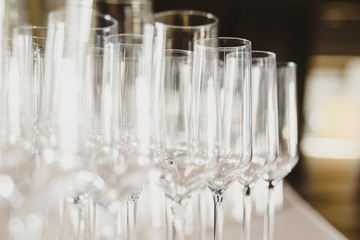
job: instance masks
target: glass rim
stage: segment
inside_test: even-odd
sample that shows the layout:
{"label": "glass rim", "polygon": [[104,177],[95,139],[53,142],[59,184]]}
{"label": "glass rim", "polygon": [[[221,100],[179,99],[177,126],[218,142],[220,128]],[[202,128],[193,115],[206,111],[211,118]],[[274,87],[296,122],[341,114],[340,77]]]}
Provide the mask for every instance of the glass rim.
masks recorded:
{"label": "glass rim", "polygon": [[291,61],[278,61],[276,65],[277,65],[277,68],[288,68],[286,67],[293,68],[297,68],[297,64],[295,62]]}
{"label": "glass rim", "polygon": [[[275,53],[270,51],[256,50],[252,50],[252,54],[252,59],[257,59],[268,58],[272,58],[276,59],[276,55]],[[254,57],[253,55],[255,54],[262,55],[260,56],[256,56]]]}
{"label": "glass rim", "polygon": [[[168,10],[155,13],[153,18],[155,24],[160,24],[166,28],[183,29],[197,29],[207,27],[215,26],[219,23],[218,17],[211,13],[203,11],[185,9],[183,10]],[[168,16],[174,16],[177,15],[181,15],[196,16],[203,17],[213,21],[206,24],[200,25],[186,26],[182,26],[170,24],[165,23],[157,20],[159,17]]]}
{"label": "glass rim", "polygon": [[97,56],[104,57],[104,53],[105,49],[104,47],[92,46],[91,46],[87,48],[86,53],[87,54],[92,54],[93,56]]}
{"label": "glass rim", "polygon": [[27,36],[33,39],[45,40],[46,42],[47,36],[43,37],[41,36],[37,36],[30,34],[16,32],[19,30],[29,30],[33,29],[44,30],[46,32],[46,36],[47,34],[48,28],[44,26],[30,25],[20,25],[22,26],[18,26],[14,27],[13,32],[13,37],[18,36]]}
{"label": "glass rim", "polygon": [[[113,45],[117,45],[132,46],[141,46],[143,45],[144,37],[143,35],[139,34],[123,33],[119,33],[121,34],[113,34],[105,37],[104,39],[105,43]],[[130,37],[135,40],[139,40],[142,42],[140,43],[134,43],[120,42],[116,42],[109,40],[112,39],[127,38]]]}
{"label": "glass rim", "polygon": [[[199,39],[194,42],[194,46],[206,49],[212,49],[220,51],[243,50],[247,47],[251,47],[251,41],[247,39],[234,37],[219,37],[215,38],[203,38]],[[229,46],[219,46],[213,47],[215,46],[210,46],[206,45],[206,43],[210,43],[214,41],[217,43],[220,41],[224,41],[222,40],[230,40],[239,42],[239,45]],[[199,44],[203,42],[205,44]]]}
{"label": "glass rim", "polygon": [[37,29],[46,30],[47,32],[47,28],[46,26],[30,25],[18,25],[20,26],[15,26],[13,30],[14,31],[16,31],[18,29]]}
{"label": "glass rim", "polygon": [[[117,29],[118,25],[118,21],[110,15],[101,13],[95,10],[92,10],[92,15],[98,18],[102,18],[111,23],[109,26],[99,27],[91,27],[90,25],[90,30],[92,31],[101,30],[114,29],[112,28]],[[56,20],[63,22],[65,22],[66,18],[65,17],[67,14],[66,9],[62,8],[63,9],[57,9],[50,12],[48,18],[50,23],[50,19],[54,18],[56,23]]]}
{"label": "glass rim", "polygon": [[185,55],[191,55],[189,56],[193,55],[193,51],[182,49],[165,49],[165,53],[183,53]]}

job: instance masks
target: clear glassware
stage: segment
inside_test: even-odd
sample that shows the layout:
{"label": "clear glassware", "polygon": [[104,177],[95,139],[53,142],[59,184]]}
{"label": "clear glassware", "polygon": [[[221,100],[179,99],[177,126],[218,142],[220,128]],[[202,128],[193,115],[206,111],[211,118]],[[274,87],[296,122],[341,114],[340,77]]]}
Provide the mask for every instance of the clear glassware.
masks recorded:
{"label": "clear glassware", "polygon": [[[7,219],[5,233],[10,237],[18,239],[35,239],[42,235],[44,224],[43,212],[39,213],[41,209],[37,204],[35,200],[34,193],[40,193],[37,188],[45,187],[41,182],[47,179],[38,168],[38,162],[36,156],[36,150],[35,141],[36,137],[37,117],[39,102],[38,96],[40,90],[39,86],[42,80],[44,64],[44,53],[46,38],[46,28],[34,26],[19,26],[14,29],[11,42],[13,46],[3,45],[1,87],[2,100],[1,109],[1,133],[0,158],[0,168],[1,184],[5,190],[6,196],[1,196],[8,202],[7,207],[10,214]],[[25,217],[31,215],[39,222],[36,229],[28,228]],[[26,226],[20,231],[19,225]],[[43,177],[42,181],[38,181],[37,177]],[[39,210],[38,216],[33,212]],[[12,225],[15,220],[18,224]],[[6,42],[10,45],[10,40]]]}
{"label": "clear glassware", "polygon": [[242,229],[243,239],[250,240],[251,200],[250,193],[253,186],[264,174],[268,164],[275,161],[278,147],[277,126],[277,92],[276,69],[276,56],[273,52],[257,51],[252,51],[251,101],[252,147],[252,155],[250,164],[244,172],[238,177],[238,181],[243,187],[243,214]]}
{"label": "clear glassware", "polygon": [[117,19],[118,23],[118,33],[137,34],[143,34],[145,24],[152,22],[153,16],[153,7],[152,0],[96,0],[95,2],[97,10],[102,13],[108,14]]}
{"label": "clear glassware", "polygon": [[275,212],[274,191],[275,187],[284,177],[288,175],[298,162],[298,138],[297,111],[296,76],[296,64],[292,62],[277,62],[277,77],[278,111],[278,123],[279,149],[277,155],[276,161],[270,164],[265,173],[264,179],[267,183],[267,203],[264,221],[264,240],[272,240],[274,237],[274,216]]}
{"label": "clear glassware", "polygon": [[201,79],[193,86],[192,79],[192,52],[181,50],[167,50],[165,60],[164,78],[159,79],[156,83],[155,95],[159,97],[156,99],[154,112],[155,118],[155,130],[156,136],[155,159],[156,167],[159,172],[159,184],[167,197],[170,201],[171,222],[172,226],[172,239],[184,239],[184,224],[185,212],[188,200],[195,191],[201,189],[204,185],[213,169],[217,159],[217,121],[216,112],[217,108],[215,100],[217,84],[213,81],[206,82]]}
{"label": "clear glassware", "polygon": [[8,89],[10,69],[10,64],[12,53],[12,41],[4,38],[0,38],[1,43],[0,62],[1,60],[0,69],[0,186],[1,184],[0,191],[0,238],[5,239],[9,238],[8,226],[8,222],[10,218],[10,213],[11,205],[9,204],[11,200],[10,199],[13,194],[13,189],[14,184],[11,178],[11,176],[7,175],[3,165],[5,164],[2,156],[7,144],[8,140]]}
{"label": "clear glassware", "polygon": [[194,66],[194,81],[209,81],[213,80],[219,83],[219,99],[216,100],[219,107],[219,144],[220,158],[217,164],[217,168],[216,172],[209,180],[207,184],[213,196],[214,204],[214,239],[222,240],[223,215],[223,203],[227,188],[235,181],[240,173],[246,169],[251,158],[251,125],[250,102],[251,54],[251,42],[245,39],[220,37],[220,38],[201,39],[195,42],[195,52],[196,56]]}
{"label": "clear glassware", "polygon": [[[142,191],[138,190],[148,179],[148,173],[152,160],[150,146],[150,92],[149,70],[151,67],[151,54],[152,46],[151,33],[145,40],[145,35],[129,34],[122,34],[112,35],[106,38],[106,68],[107,74],[102,86],[103,90],[103,130],[106,142],[110,142],[110,147],[117,157],[102,162],[110,164],[107,172],[103,172],[105,181],[114,189],[120,193],[120,197],[111,200],[112,202],[131,196],[127,203],[128,207],[127,226],[127,239],[135,238],[136,216],[136,204],[138,196]],[[115,170],[110,168],[115,164],[126,166],[127,173],[118,176],[125,184],[119,184],[119,179],[115,178],[117,174]]]}
{"label": "clear glassware", "polygon": [[[185,50],[184,55],[193,55],[190,53],[186,53],[186,51],[194,51],[194,42],[201,38],[217,37],[218,31],[218,21],[217,17],[209,13],[190,10],[175,10],[173,11],[166,11],[157,13],[154,15],[155,35],[154,59],[153,86],[160,86],[155,82],[157,81],[161,82],[166,74],[164,72],[168,63],[166,63],[167,54],[172,53],[168,50]],[[200,239],[204,239],[206,234],[206,229],[202,228],[199,232],[200,236],[197,237]],[[168,224],[167,231],[167,237],[171,239],[171,224]],[[199,212],[203,212],[200,208],[205,207],[200,205],[201,199],[201,195],[199,198]],[[153,104],[154,103],[158,102],[158,99],[152,99]],[[199,222],[205,222],[205,220],[199,219]],[[156,124],[153,129],[157,129]],[[185,81],[189,83],[190,79]],[[155,88],[152,92],[156,92]],[[186,68],[190,67],[188,64]],[[156,94],[155,97],[159,97]],[[199,216],[203,216],[201,213]],[[199,225],[204,225],[200,223]]]}
{"label": "clear glassware", "polygon": [[[96,172],[91,171],[90,164],[97,152],[94,140],[98,118],[99,104],[94,102],[100,100],[97,90],[102,74],[102,66],[96,57],[101,54],[94,48],[104,46],[104,37],[117,32],[117,20],[105,15],[100,15],[87,8],[78,18],[76,7],[52,11],[49,15],[48,26],[48,33],[45,56],[45,74],[41,94],[41,105],[39,117],[39,135],[37,143],[40,154],[41,164],[45,167],[51,166],[54,170],[53,179],[63,179],[62,188],[64,192],[60,209],[59,224],[59,235],[63,238],[73,238],[88,239],[94,229],[92,217],[94,212],[92,205],[92,195],[103,188],[103,181]],[[91,71],[86,71],[90,64],[93,67]],[[93,47],[93,51],[89,51],[89,47]]]}
{"label": "clear glassware", "polygon": [[1,61],[0,68],[0,95],[1,99],[0,104],[0,146],[2,146],[6,143],[7,139],[7,135],[8,129],[7,130],[8,120],[7,122],[8,116],[8,88],[9,80],[8,82],[9,77],[10,67],[10,63],[12,52],[12,40],[3,38],[0,39],[1,43],[0,47],[1,53],[0,51],[1,56],[0,61]]}

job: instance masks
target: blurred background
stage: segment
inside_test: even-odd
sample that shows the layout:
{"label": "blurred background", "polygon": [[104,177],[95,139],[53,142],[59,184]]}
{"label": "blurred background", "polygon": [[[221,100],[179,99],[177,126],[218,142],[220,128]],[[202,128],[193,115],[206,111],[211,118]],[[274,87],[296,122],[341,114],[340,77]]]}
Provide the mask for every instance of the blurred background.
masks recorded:
{"label": "blurred background", "polygon": [[[292,173],[287,177],[287,181],[323,216],[349,239],[360,239],[360,72],[360,1],[292,0],[279,0],[275,1],[265,0],[183,0],[179,1],[153,0],[154,12],[173,9],[192,9],[210,12],[218,16],[220,23],[219,35],[245,38],[251,40],[253,49],[276,52],[278,60],[295,61],[298,65],[298,95],[300,132],[299,137],[301,157],[299,163]],[[28,24],[45,26],[48,12],[64,4],[64,0],[7,0],[6,10],[7,28],[9,33],[14,26]],[[110,13],[116,17],[116,9],[106,8],[100,10],[104,13]],[[117,0],[101,0],[112,2]]]}

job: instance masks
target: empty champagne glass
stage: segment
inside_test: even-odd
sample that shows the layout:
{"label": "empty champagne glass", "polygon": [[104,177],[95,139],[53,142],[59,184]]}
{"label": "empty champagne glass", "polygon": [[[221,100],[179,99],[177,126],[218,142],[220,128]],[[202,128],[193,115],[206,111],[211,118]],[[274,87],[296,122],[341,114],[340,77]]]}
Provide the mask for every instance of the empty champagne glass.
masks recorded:
{"label": "empty champagne glass", "polygon": [[159,172],[159,184],[167,197],[170,201],[170,209],[172,217],[172,239],[184,239],[184,222],[186,205],[188,200],[194,192],[204,186],[217,160],[217,123],[215,95],[217,85],[215,81],[196,81],[192,84],[192,52],[181,50],[166,50],[164,76],[160,79],[156,79],[154,115],[155,117],[155,132],[156,136],[155,159],[156,167]]}
{"label": "empty champagne glass", "polygon": [[[7,194],[2,196],[8,201],[8,206],[10,210],[10,215],[6,224],[7,228],[5,232],[9,234],[10,237],[18,239],[35,239],[41,236],[44,224],[43,212],[37,215],[33,213],[41,209],[39,203],[34,200],[34,193],[40,194],[39,187],[45,187],[37,181],[37,177],[43,177],[42,182],[48,179],[43,174],[44,172],[38,170],[38,164],[36,156],[35,138],[36,138],[37,117],[39,102],[39,87],[43,77],[44,57],[44,53],[46,38],[46,28],[34,26],[19,26],[14,29],[12,39],[12,47],[4,46],[4,55],[2,55],[1,93],[4,101],[1,107],[2,114],[1,127],[2,137],[0,155],[0,174],[3,181],[7,182]],[[39,223],[36,229],[27,228],[25,218],[30,215],[34,216]],[[21,225],[22,223],[26,228],[19,228],[19,226],[11,225],[14,221]]]}
{"label": "empty champagne glass", "polygon": [[13,187],[14,185],[11,176],[7,175],[4,169],[3,150],[6,146],[8,137],[7,138],[8,128],[8,87],[9,81],[10,63],[12,51],[12,41],[1,37],[0,42],[1,46],[0,59],[1,62],[0,67],[0,186],[1,184],[0,191],[0,238],[5,239],[9,238],[8,226],[8,222],[10,214],[10,199],[13,194]]}
{"label": "empty champagne glass", "polygon": [[194,66],[194,81],[208,81],[215,80],[220,86],[219,98],[217,103],[219,107],[219,134],[220,158],[217,164],[217,168],[216,172],[209,180],[207,184],[213,196],[214,204],[214,239],[222,240],[223,215],[223,203],[227,188],[234,182],[241,171],[244,171],[251,157],[251,144],[250,105],[251,49],[251,42],[245,39],[220,37],[222,38],[217,38],[201,39],[195,42],[195,52],[196,56]]}
{"label": "empty champagne glass", "polygon": [[238,177],[238,181],[243,187],[243,209],[242,234],[242,239],[250,240],[251,202],[250,194],[253,184],[262,177],[268,164],[275,161],[276,157],[278,144],[277,129],[277,92],[276,69],[276,56],[273,52],[259,51],[252,51],[251,99],[252,145],[252,155],[250,164],[244,172]]}
{"label": "empty champagne glass", "polygon": [[264,221],[264,240],[272,240],[274,237],[274,216],[275,212],[274,191],[275,186],[288,174],[290,173],[298,161],[298,139],[297,116],[296,78],[296,64],[292,62],[277,62],[277,80],[278,102],[278,124],[279,148],[276,160],[270,164],[265,173],[264,178],[267,183],[267,204]]}
{"label": "empty champagne glass", "polygon": [[[146,40],[144,35],[130,34],[122,34],[112,35],[106,38],[106,65],[107,76],[103,84],[103,98],[104,110],[103,114],[104,122],[104,135],[116,155],[117,158],[101,161],[109,164],[107,172],[103,172],[105,181],[122,196],[116,199],[112,199],[112,201],[128,198],[131,192],[131,199],[128,200],[128,209],[127,236],[129,240],[135,237],[136,211],[136,203],[139,192],[135,190],[143,185],[148,179],[148,171],[151,165],[150,136],[150,87],[149,70],[151,66],[152,36],[152,32],[147,36]],[[117,174],[116,169],[110,169],[115,164],[126,167],[127,171],[122,175]],[[122,179],[123,184],[119,184],[115,175]]]}
{"label": "empty champagne glass", "polygon": [[[45,57],[45,74],[42,86],[41,103],[39,122],[39,136],[37,144],[40,150],[42,166],[54,166],[54,178],[64,180],[62,187],[64,192],[60,209],[60,233],[62,238],[89,238],[93,231],[91,219],[93,212],[91,206],[93,192],[100,191],[103,186],[103,180],[88,167],[95,154],[94,143],[94,133],[97,128],[92,128],[97,120],[94,103],[99,97],[94,93],[101,79],[98,75],[102,65],[97,64],[96,57],[100,52],[89,51],[89,47],[102,47],[105,36],[115,33],[117,26],[116,20],[108,16],[98,14],[92,11],[91,7],[84,5],[85,9],[80,10],[73,6],[66,9],[56,10],[49,14],[48,27],[48,33]],[[86,67],[93,63],[93,72],[86,72]]]}
{"label": "empty champagne glass", "polygon": [[[165,59],[170,57],[171,51],[169,50],[186,50],[183,52],[177,52],[183,54],[182,59],[189,59],[182,63],[188,62],[186,68],[190,67],[189,62],[192,57],[192,53],[186,52],[187,51],[194,51],[194,42],[201,38],[217,37],[218,31],[218,21],[217,17],[209,13],[190,10],[175,10],[173,11],[166,11],[157,13],[154,15],[155,31],[154,68],[153,79],[154,83],[153,86],[157,86],[156,81],[164,81],[159,79],[166,77],[165,68],[169,63]],[[204,224],[205,220],[199,220],[200,224],[200,238],[204,238],[206,230]],[[171,232],[170,223],[167,229],[168,238],[170,238]],[[204,206],[199,205],[199,213],[205,212],[200,209],[204,207]],[[158,100],[153,98],[152,102],[158,102]],[[189,84],[190,80],[183,79]],[[201,196],[199,197],[199,204],[201,200]],[[179,64],[180,64],[180,61],[175,61]],[[160,96],[155,95],[157,99]],[[157,129],[155,125],[153,129]],[[203,214],[199,214],[199,216],[203,216]],[[186,70],[188,75],[189,70]],[[177,100],[182,102],[182,99]],[[182,83],[183,86],[186,83]],[[155,89],[152,91],[156,92]]]}

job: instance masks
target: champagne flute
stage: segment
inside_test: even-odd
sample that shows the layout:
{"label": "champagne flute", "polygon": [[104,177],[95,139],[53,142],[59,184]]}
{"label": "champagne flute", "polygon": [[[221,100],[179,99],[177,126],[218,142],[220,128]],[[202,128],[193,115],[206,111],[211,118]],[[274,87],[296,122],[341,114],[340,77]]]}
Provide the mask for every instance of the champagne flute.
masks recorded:
{"label": "champagne flute", "polygon": [[[44,166],[53,165],[57,173],[55,177],[72,181],[64,181],[63,187],[65,191],[61,208],[61,237],[66,238],[89,238],[93,231],[91,220],[93,214],[91,197],[94,191],[99,191],[102,182],[98,175],[89,169],[89,163],[94,155],[92,134],[93,130],[88,128],[96,118],[87,116],[94,114],[88,106],[93,103],[88,91],[95,91],[91,86],[92,82],[84,72],[87,63],[88,47],[93,46],[103,46],[104,37],[115,32],[118,24],[115,19],[105,15],[100,15],[85,6],[85,10],[80,10],[81,14],[77,15],[77,6],[70,6],[66,9],[55,10],[49,14],[48,31],[45,59],[46,64],[44,81],[42,87],[42,95],[40,117],[39,138],[38,145],[40,149],[42,163]],[[73,22],[74,17],[79,17],[78,21]]]}
{"label": "champagne flute", "polygon": [[12,47],[4,45],[2,58],[1,83],[2,104],[1,109],[2,113],[1,126],[0,165],[0,174],[2,177],[2,181],[7,181],[7,194],[2,196],[8,201],[8,207],[11,214],[8,219],[6,232],[12,237],[21,238],[27,236],[30,238],[41,236],[41,231],[44,223],[43,219],[39,219],[40,224],[38,229],[28,229],[24,231],[18,231],[18,227],[10,228],[11,222],[16,220],[20,223],[25,224],[24,217],[40,206],[30,206],[29,203],[35,188],[40,187],[35,179],[35,171],[40,177],[42,172],[38,172],[38,167],[35,156],[36,149],[35,146],[39,83],[42,81],[43,71],[44,50],[46,38],[46,28],[34,26],[19,26],[14,29],[12,39]]}
{"label": "champagne flute", "polygon": [[[118,22],[118,33],[123,34],[145,34],[146,29],[146,25],[152,22],[153,15],[152,2],[151,0],[97,0],[95,4],[97,10],[103,13],[109,14],[115,18]],[[130,240],[134,234],[136,222],[136,209],[137,201],[142,190],[143,186],[139,186],[139,188],[134,191],[129,198],[127,202],[128,234],[127,236]]]}
{"label": "champagne flute", "polygon": [[7,176],[4,172],[3,161],[3,150],[6,146],[8,139],[7,135],[8,131],[8,87],[9,81],[10,63],[12,52],[12,41],[1,37],[0,42],[1,46],[0,59],[1,62],[0,67],[0,185],[6,187],[1,187],[0,200],[0,238],[5,239],[9,237],[8,226],[8,222],[10,214],[10,206],[9,206],[11,195],[14,195],[12,190],[14,185],[11,176]]}
{"label": "champagne flute", "polygon": [[196,61],[194,65],[194,70],[197,74],[194,79],[214,79],[220,83],[220,91],[218,100],[220,120],[219,125],[220,133],[219,131],[220,158],[218,163],[216,172],[210,179],[207,184],[213,196],[214,204],[214,239],[222,240],[223,215],[223,203],[227,189],[236,179],[240,172],[245,170],[251,157],[250,92],[251,58],[251,42],[245,39],[220,37],[222,38],[217,38],[201,39],[195,42],[195,50],[196,56],[200,56]]}
{"label": "champagne flute", "polygon": [[298,147],[297,108],[296,85],[296,64],[292,62],[277,62],[277,78],[278,100],[278,126],[279,148],[276,160],[269,165],[263,177],[267,184],[267,202],[264,220],[264,240],[272,240],[274,237],[274,216],[275,212],[274,191],[275,186],[288,174],[290,173],[298,161]]}
{"label": "champagne flute", "polygon": [[252,51],[252,59],[251,94],[252,102],[251,100],[252,144],[252,156],[250,164],[244,172],[238,177],[238,181],[243,187],[243,209],[242,234],[242,239],[250,240],[251,203],[250,197],[251,189],[255,182],[262,177],[269,163],[274,162],[276,158],[278,144],[277,129],[277,97],[276,64],[276,56],[273,52],[259,51]]}
{"label": "champagne flute", "polygon": [[[134,191],[134,189],[139,188],[145,183],[148,177],[147,175],[151,164],[150,137],[150,83],[148,75],[151,64],[152,39],[152,27],[149,26],[149,34],[146,30],[146,35],[130,34],[123,34],[111,35],[106,38],[107,68],[107,76],[103,84],[103,90],[104,114],[105,126],[110,126],[104,129],[106,138],[108,138],[116,153],[118,161],[123,164],[126,164],[128,169],[132,171],[132,175],[137,177],[135,181],[129,177],[128,188],[132,193],[130,198],[127,202],[127,239],[135,238],[136,216],[136,208],[137,200],[141,191],[140,190]],[[111,116],[106,111],[106,105],[111,106]],[[119,184],[116,182],[111,183],[115,186]],[[117,174],[110,171],[108,174]],[[123,196],[130,192],[124,192]]]}
{"label": "champagne flute", "polygon": [[[217,83],[213,82],[200,81],[202,85],[198,86],[199,82],[190,83],[192,71],[192,59],[191,52],[182,50],[167,50],[165,58],[165,66],[164,77],[156,81],[155,93],[157,97],[155,100],[155,111],[154,109],[156,141],[155,159],[156,167],[159,172],[159,184],[167,197],[170,201],[170,210],[172,217],[172,239],[184,239],[184,224],[185,212],[188,200],[195,191],[203,187],[212,171],[217,159],[217,129],[216,104],[215,99]],[[196,84],[191,88],[192,84]]]}
{"label": "champagne flute", "polygon": [[[154,86],[156,85],[155,81],[160,81],[160,79],[164,77],[166,55],[172,53],[167,50],[177,50],[194,51],[194,42],[201,38],[217,37],[218,31],[218,21],[217,17],[209,13],[190,10],[174,10],[172,11],[167,11],[156,13],[154,16],[155,27],[154,72],[153,74],[154,78]],[[204,227],[205,219],[199,221],[201,226],[200,233],[200,238],[205,238],[206,232],[205,225]],[[203,206],[199,204],[199,216],[203,217],[202,210]],[[171,234],[170,224],[168,224],[167,235]],[[192,54],[183,52],[185,58]],[[201,202],[201,194],[199,197],[199,203]],[[155,102],[158,100],[154,99],[151,101]],[[153,129],[157,129],[155,125]]]}

